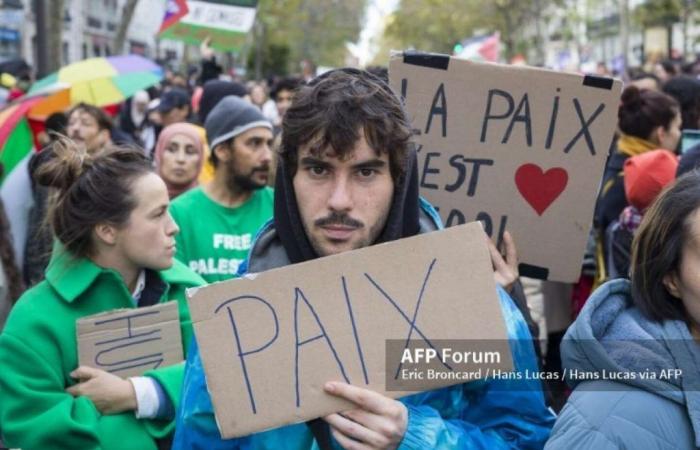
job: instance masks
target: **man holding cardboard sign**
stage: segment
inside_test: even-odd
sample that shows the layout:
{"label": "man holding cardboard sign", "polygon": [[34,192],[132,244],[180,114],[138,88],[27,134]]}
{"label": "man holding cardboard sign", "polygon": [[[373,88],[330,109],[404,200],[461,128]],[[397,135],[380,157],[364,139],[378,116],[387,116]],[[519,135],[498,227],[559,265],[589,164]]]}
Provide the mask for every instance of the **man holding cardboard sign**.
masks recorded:
{"label": "man holding cardboard sign", "polygon": [[[256,273],[328,256],[329,266],[344,252],[439,230],[440,222],[431,206],[419,199],[415,152],[409,144],[411,132],[399,100],[385,83],[363,71],[342,68],[322,76],[301,89],[284,119],[282,156],[277,179],[274,220],[261,230],[248,258],[247,272]],[[333,382],[321,386],[325,393],[351,406],[346,412],[324,415],[324,422],[291,425],[224,441],[217,427],[207,386],[201,357],[194,345],[190,353],[174,445],[176,449],[292,448],[311,449],[315,442],[323,449],[333,445],[345,448],[442,448],[466,447],[495,448],[542,448],[554,419],[544,404],[539,382],[524,381],[513,384],[515,391],[496,390],[497,381],[462,384],[405,398],[399,401],[356,384]],[[512,359],[517,370],[536,370],[536,362],[526,323],[506,293],[499,288],[499,301],[509,338],[522,341]],[[509,240],[510,251],[506,261],[491,247],[496,280],[507,286],[516,279],[514,248]],[[324,332],[315,338],[295,336],[299,347],[324,336],[330,347],[333,333],[326,333],[306,294],[298,290],[294,305],[307,305],[306,324],[314,318]],[[230,408],[258,410],[251,396],[241,395]],[[262,320],[240,326],[269,328]],[[264,350],[238,348],[238,356]],[[287,423],[293,422],[295,411],[289,410]],[[289,380],[269,378],[269,385]],[[344,359],[340,350],[336,357],[339,367]],[[229,437],[229,424],[219,423]],[[266,280],[276,272],[257,275]],[[397,268],[393,275],[399,279],[404,275]],[[190,304],[198,309],[196,293]],[[247,298],[264,306],[266,300]],[[197,332],[206,331],[203,321]],[[297,392],[308,387],[297,385]]]}

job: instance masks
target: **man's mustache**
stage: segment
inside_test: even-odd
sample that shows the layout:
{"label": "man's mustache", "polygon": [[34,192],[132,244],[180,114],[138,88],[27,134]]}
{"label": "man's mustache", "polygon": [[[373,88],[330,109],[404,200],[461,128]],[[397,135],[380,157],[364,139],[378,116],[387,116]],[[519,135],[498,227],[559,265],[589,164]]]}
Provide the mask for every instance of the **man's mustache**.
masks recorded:
{"label": "man's mustache", "polygon": [[337,225],[355,228],[361,228],[365,225],[363,223],[357,220],[350,217],[346,214],[342,213],[332,212],[329,216],[319,219],[314,222],[314,225],[318,227],[323,227],[328,226]]}

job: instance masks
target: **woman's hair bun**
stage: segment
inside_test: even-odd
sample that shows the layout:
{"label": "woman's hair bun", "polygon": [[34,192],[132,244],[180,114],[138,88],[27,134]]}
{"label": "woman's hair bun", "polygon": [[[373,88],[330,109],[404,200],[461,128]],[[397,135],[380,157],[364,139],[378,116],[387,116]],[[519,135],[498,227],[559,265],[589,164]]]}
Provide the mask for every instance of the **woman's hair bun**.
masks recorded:
{"label": "woman's hair bun", "polygon": [[642,97],[641,92],[639,88],[633,85],[631,85],[624,89],[621,98],[622,107],[629,110],[639,110],[642,106]]}
{"label": "woman's hair bun", "polygon": [[56,188],[62,192],[66,191],[92,163],[92,159],[85,148],[77,144],[68,138],[63,137],[56,140],[51,147],[42,151],[50,153],[44,157],[44,160],[38,168],[34,176],[36,181],[41,185]]}

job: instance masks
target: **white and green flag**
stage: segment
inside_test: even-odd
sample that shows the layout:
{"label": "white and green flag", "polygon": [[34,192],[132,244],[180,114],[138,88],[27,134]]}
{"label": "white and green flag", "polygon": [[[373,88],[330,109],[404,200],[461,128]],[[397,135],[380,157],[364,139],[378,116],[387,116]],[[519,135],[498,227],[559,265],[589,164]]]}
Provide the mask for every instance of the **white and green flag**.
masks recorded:
{"label": "white and green flag", "polygon": [[159,34],[161,38],[184,41],[189,44],[199,44],[210,36],[212,48],[222,51],[238,50],[245,41],[245,37],[254,24],[258,0],[211,0],[207,1],[195,0],[186,1],[187,13],[180,20],[162,30]]}

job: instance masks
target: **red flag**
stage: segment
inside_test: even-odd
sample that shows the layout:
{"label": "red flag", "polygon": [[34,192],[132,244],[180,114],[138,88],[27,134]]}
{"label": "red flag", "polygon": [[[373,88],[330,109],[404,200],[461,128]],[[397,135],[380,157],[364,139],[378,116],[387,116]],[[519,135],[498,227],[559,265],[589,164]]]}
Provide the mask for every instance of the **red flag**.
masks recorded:
{"label": "red flag", "polygon": [[489,35],[482,35],[463,40],[455,48],[455,52],[454,56],[464,59],[469,59],[473,60],[494,62],[498,61],[500,50],[500,36],[499,31]]}
{"label": "red flag", "polygon": [[492,35],[483,41],[481,47],[478,51],[485,61],[496,62],[498,58],[500,51],[500,34],[501,33],[497,32]]}
{"label": "red flag", "polygon": [[158,32],[159,34],[179,21],[183,17],[187,15],[189,11],[186,0],[167,0],[166,5],[166,9],[162,24]]}

